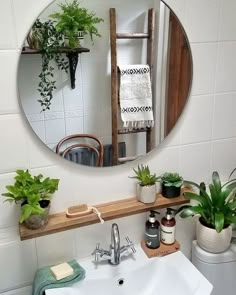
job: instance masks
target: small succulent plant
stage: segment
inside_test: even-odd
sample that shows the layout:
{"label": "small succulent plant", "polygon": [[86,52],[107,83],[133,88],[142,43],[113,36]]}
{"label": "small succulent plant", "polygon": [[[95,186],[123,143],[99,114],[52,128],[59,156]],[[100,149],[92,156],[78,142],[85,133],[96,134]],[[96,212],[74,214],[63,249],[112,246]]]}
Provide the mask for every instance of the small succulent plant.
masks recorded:
{"label": "small succulent plant", "polygon": [[157,177],[156,174],[151,174],[150,170],[147,164],[145,167],[144,165],[138,165],[138,167],[137,169],[133,169],[136,175],[129,178],[134,178],[138,180],[138,183],[142,186],[149,186],[153,185],[160,180],[160,177]]}
{"label": "small succulent plant", "polygon": [[183,178],[177,173],[171,173],[167,172],[165,173],[161,176],[161,180],[164,185],[170,187],[168,186],[181,187],[183,184]]}

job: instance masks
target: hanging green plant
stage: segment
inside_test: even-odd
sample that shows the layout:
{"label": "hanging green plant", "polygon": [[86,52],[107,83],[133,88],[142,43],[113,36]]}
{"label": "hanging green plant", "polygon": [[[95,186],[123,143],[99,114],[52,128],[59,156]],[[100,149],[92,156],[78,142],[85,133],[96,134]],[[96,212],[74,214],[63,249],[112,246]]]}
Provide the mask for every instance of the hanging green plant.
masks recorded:
{"label": "hanging green plant", "polygon": [[69,66],[68,62],[58,50],[64,46],[63,35],[57,31],[54,25],[54,22],[50,20],[43,22],[37,19],[28,35],[27,40],[29,44],[30,48],[39,49],[41,54],[42,60],[42,69],[39,75],[40,81],[38,85],[38,90],[41,97],[38,101],[41,105],[43,111],[49,110],[53,96],[53,92],[56,88],[56,82],[54,78],[54,66],[52,65],[52,61],[55,61],[59,70],[63,70],[67,73]]}

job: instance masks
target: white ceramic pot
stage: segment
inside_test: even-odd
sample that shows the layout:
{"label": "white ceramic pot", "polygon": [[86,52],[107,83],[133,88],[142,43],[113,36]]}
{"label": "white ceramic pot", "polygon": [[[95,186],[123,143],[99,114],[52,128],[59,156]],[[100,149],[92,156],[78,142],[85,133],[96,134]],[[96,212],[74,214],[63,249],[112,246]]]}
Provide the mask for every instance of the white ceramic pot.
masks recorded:
{"label": "white ceramic pot", "polygon": [[[84,31],[78,31],[77,36],[78,41],[78,45],[76,46],[80,47],[83,47],[84,43]],[[64,40],[65,44],[66,47],[70,47],[69,40],[70,39],[66,36],[64,36]]]}
{"label": "white ceramic pot", "polygon": [[137,184],[137,197],[138,201],[142,202],[143,203],[153,203],[155,202],[157,197],[156,184],[148,186],[142,186],[139,184]]}
{"label": "white ceramic pot", "polygon": [[219,233],[217,233],[215,229],[212,229],[205,226],[198,220],[197,223],[196,232],[197,238],[197,242],[201,248],[209,252],[214,253],[218,253],[223,252],[228,249],[229,246],[231,241],[232,235],[232,227],[230,226],[224,229]]}

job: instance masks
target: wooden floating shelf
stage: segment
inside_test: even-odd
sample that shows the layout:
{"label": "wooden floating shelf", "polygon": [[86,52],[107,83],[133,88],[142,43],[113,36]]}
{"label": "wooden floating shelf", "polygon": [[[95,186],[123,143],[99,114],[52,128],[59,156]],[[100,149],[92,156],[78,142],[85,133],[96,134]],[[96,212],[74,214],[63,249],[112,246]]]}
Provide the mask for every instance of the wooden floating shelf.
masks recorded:
{"label": "wooden floating shelf", "polygon": [[[64,47],[57,50],[60,53],[78,53],[89,52],[91,51],[87,48],[80,47],[71,49],[71,48]],[[32,49],[28,47],[24,47],[21,53],[24,54],[40,54],[41,52],[41,50],[39,49]]]}
{"label": "wooden floating shelf", "polygon": [[[158,209],[185,204],[189,202],[183,195],[175,198],[165,198],[160,194],[158,194],[156,202],[151,204],[144,204],[140,202],[135,198],[131,198],[97,205],[96,206],[101,213],[102,218],[105,220],[110,220],[123,217],[145,212],[154,209]],[[63,231],[77,228],[100,222],[97,215],[95,213],[91,213],[85,216],[78,217],[74,218],[68,218],[65,212],[60,213],[49,215],[49,220],[47,226],[41,229],[33,230],[27,229],[24,225],[20,225],[19,231],[21,240],[25,240],[39,237]],[[183,189],[182,192],[187,191],[187,189]]]}

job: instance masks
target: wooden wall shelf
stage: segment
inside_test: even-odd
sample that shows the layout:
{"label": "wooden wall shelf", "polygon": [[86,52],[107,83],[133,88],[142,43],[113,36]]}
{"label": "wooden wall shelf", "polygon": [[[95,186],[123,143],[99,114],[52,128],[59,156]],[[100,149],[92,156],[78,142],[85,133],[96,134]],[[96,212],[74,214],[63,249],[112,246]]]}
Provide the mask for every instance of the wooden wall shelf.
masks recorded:
{"label": "wooden wall shelf", "polygon": [[[185,197],[181,195],[180,197],[168,199],[163,197],[162,195],[158,194],[157,201],[153,204],[145,204],[138,202],[136,198],[132,198],[96,205],[96,206],[101,213],[102,218],[105,220],[110,220],[123,217],[145,212],[154,209],[158,209],[185,204],[189,202]],[[85,216],[74,218],[68,218],[65,212],[60,213],[49,215],[49,220],[47,226],[43,228],[37,230],[33,230],[27,229],[24,225],[20,225],[20,236],[21,240],[25,240],[35,238],[42,236],[76,228],[81,227],[100,222],[97,215],[95,213],[91,213]]]}
{"label": "wooden wall shelf", "polygon": [[[61,48],[57,51],[60,53],[80,53],[89,52],[91,51],[87,48],[80,47],[71,49],[72,48],[63,47],[65,48]],[[41,50],[39,49],[30,49],[29,47],[25,47],[23,48],[21,53],[25,55],[26,54],[40,54],[41,52]]]}
{"label": "wooden wall shelf", "polygon": [[[71,88],[74,89],[75,89],[75,76],[78,62],[79,56],[79,54],[89,52],[91,51],[87,48],[80,47],[71,49],[71,48],[64,47],[57,50],[60,53],[65,53],[69,61],[69,65],[71,82]],[[35,54],[40,54],[41,52],[41,50],[37,49],[31,49],[28,47],[23,47],[22,52],[20,52],[24,55]]]}

